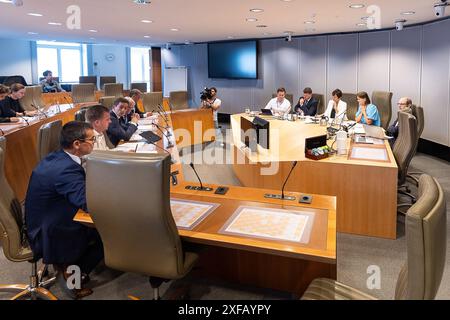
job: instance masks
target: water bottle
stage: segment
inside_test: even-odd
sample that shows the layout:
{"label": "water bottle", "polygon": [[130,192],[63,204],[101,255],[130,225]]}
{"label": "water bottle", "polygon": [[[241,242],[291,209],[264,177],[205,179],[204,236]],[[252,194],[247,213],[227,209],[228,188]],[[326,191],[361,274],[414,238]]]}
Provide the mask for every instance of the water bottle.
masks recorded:
{"label": "water bottle", "polygon": [[339,130],[341,131],[338,131],[336,136],[337,150],[338,155],[343,155],[347,154],[347,133],[343,130]]}

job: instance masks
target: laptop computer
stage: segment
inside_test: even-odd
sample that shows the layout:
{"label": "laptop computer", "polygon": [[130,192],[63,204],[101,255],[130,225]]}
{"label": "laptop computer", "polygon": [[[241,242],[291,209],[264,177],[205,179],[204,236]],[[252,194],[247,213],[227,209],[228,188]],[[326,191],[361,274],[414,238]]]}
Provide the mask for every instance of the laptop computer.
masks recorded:
{"label": "laptop computer", "polygon": [[161,138],[161,137],[154,133],[155,132],[149,131],[145,131],[141,133],[140,132],[140,136],[142,136],[148,142],[153,144],[154,143],[162,139]]}
{"label": "laptop computer", "polygon": [[270,109],[266,109],[265,108],[261,109],[261,111],[262,115],[266,115],[271,116],[273,115],[272,111]]}

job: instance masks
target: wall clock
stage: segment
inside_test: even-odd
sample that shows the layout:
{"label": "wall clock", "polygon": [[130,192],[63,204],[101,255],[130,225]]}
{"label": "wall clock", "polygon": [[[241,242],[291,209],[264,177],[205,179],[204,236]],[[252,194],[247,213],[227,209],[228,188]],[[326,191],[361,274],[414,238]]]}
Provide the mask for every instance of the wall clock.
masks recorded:
{"label": "wall clock", "polygon": [[109,53],[105,55],[105,59],[108,61],[113,61],[115,58],[114,54],[110,53]]}

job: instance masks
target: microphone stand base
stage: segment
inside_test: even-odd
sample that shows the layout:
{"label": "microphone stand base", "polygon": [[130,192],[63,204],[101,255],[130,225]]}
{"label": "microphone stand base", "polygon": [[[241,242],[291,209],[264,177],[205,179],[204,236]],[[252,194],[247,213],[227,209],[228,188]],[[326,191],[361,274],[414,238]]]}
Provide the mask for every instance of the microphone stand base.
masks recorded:
{"label": "microphone stand base", "polygon": [[211,191],[214,189],[209,187],[192,186],[186,186],[185,189],[199,191]]}
{"label": "microphone stand base", "polygon": [[264,198],[274,199],[285,200],[293,201],[297,198],[293,196],[284,196],[284,198],[282,198],[282,195],[278,194],[266,194],[265,193]]}

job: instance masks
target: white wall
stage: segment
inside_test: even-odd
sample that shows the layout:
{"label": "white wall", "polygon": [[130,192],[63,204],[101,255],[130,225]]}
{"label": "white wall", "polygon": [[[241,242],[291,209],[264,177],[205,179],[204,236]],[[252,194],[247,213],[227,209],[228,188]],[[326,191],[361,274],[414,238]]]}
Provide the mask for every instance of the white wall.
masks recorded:
{"label": "white wall", "polygon": [[[129,87],[129,75],[128,66],[127,47],[123,46],[99,45],[92,45],[92,63],[95,65],[92,67],[93,73],[92,75],[96,75],[99,79],[100,76],[116,76],[117,83],[123,83],[125,89]],[[107,54],[114,54],[114,60],[109,61],[105,58]],[[97,66],[94,64],[97,63]]]}
{"label": "white wall", "polygon": [[256,109],[266,104],[277,87],[284,86],[297,100],[304,87],[309,86],[317,93],[324,94],[329,100],[332,90],[339,88],[344,92],[366,91],[371,95],[373,91],[393,91],[393,111],[392,122],[396,117],[396,101],[403,96],[410,96],[415,104],[423,106],[425,114],[425,129],[422,138],[450,147],[450,31],[450,19],[421,26],[406,28],[402,31],[382,31],[363,33],[296,38],[291,42],[286,42],[282,39],[272,39],[259,41],[260,52],[259,65],[259,80],[242,80],[208,79],[207,44],[173,46],[171,52],[162,55],[168,65],[175,64],[187,66],[190,71],[188,88],[194,105],[200,104],[199,93],[206,86],[214,86],[218,88],[218,95],[222,100],[221,112],[230,114],[242,112],[248,106]]}
{"label": "white wall", "polygon": [[23,75],[28,84],[32,84],[32,55],[31,42],[29,41],[10,39],[0,39],[0,76]]}

